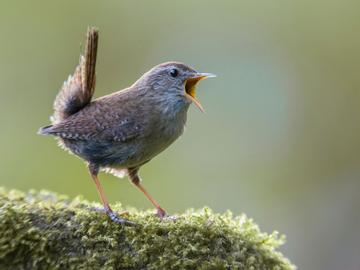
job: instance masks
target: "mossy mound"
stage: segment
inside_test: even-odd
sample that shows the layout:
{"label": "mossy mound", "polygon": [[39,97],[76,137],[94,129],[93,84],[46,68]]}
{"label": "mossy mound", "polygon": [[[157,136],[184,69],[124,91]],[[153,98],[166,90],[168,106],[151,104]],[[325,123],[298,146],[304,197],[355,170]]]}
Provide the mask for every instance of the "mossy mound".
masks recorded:
{"label": "mossy mound", "polygon": [[[257,225],[243,215],[232,218],[231,213],[217,214],[207,208],[197,211],[190,210],[179,216],[176,221],[161,221],[149,211],[143,213],[130,208],[128,219],[137,223],[136,227],[125,227],[110,221],[106,215],[93,210],[98,204],[91,203],[79,198],[70,201],[67,197],[44,191],[25,193],[0,189],[0,269],[255,269],[295,269],[295,267],[275,249],[284,242],[276,233],[270,235],[260,232]],[[121,206],[117,205],[114,209],[121,212]]]}

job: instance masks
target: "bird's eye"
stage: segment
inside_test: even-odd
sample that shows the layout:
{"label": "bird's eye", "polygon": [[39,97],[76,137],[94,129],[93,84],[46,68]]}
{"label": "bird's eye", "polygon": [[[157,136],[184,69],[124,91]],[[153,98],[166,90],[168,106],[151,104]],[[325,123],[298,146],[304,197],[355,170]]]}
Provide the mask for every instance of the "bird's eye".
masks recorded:
{"label": "bird's eye", "polygon": [[175,69],[171,69],[170,71],[170,75],[173,77],[177,77],[178,73],[178,70],[174,68]]}

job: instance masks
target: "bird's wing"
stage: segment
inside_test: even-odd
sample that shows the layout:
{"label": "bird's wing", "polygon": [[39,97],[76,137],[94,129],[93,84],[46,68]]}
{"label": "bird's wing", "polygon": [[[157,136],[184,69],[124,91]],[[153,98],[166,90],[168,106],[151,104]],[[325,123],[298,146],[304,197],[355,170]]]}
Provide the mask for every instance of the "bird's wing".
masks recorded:
{"label": "bird's wing", "polygon": [[47,127],[43,130],[43,134],[48,134],[57,136],[66,139],[80,140],[97,141],[102,141],[125,142],[140,136],[143,132],[143,126],[140,119],[137,117],[122,114],[115,111],[104,110],[93,108],[98,104],[92,104],[92,106],[85,107],[84,109],[60,123]]}
{"label": "bird's wing", "polygon": [[113,118],[112,121],[109,121],[106,126],[104,126],[98,137],[102,140],[118,142],[126,142],[140,136],[143,132],[142,125],[136,120],[132,117],[126,117],[121,119]]}

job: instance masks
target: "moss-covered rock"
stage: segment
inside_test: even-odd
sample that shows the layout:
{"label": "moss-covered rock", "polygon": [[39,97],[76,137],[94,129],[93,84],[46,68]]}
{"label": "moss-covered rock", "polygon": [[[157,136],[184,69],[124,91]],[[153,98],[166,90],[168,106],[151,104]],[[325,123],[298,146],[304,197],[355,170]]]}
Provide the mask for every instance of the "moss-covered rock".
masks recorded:
{"label": "moss-covered rock", "polygon": [[[207,208],[197,211],[190,210],[179,216],[176,221],[162,221],[155,217],[152,212],[140,212],[130,208],[128,218],[139,225],[134,227],[124,227],[109,220],[107,216],[94,210],[98,204],[88,202],[79,198],[70,201],[67,197],[44,191],[25,193],[0,189],[0,269],[255,269],[294,269],[295,267],[275,249],[283,243],[283,238],[274,233],[270,235],[260,232],[257,225],[243,215],[232,218],[231,213],[217,214]],[[123,210],[119,204],[113,208],[118,211]]]}

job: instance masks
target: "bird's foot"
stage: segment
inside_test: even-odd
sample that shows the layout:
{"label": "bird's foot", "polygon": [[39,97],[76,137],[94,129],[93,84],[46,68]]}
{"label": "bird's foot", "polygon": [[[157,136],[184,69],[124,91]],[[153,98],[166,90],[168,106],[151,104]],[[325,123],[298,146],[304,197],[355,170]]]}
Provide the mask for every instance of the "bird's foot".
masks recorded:
{"label": "bird's foot", "polygon": [[176,216],[172,216],[167,214],[165,210],[160,207],[158,208],[157,209],[156,217],[157,215],[161,220],[170,221],[175,221],[179,218]]}
{"label": "bird's foot", "polygon": [[157,216],[162,219],[167,216],[167,214],[165,210],[160,207],[157,207],[157,209],[156,216]]}
{"label": "bird's foot", "polygon": [[167,221],[174,221],[174,222],[178,220],[178,216],[174,215],[166,215],[166,216],[162,218],[162,220]]}
{"label": "bird's foot", "polygon": [[[105,208],[101,207],[92,207],[91,210],[95,210],[94,211],[103,213],[114,212],[111,210],[109,210]],[[129,211],[125,211],[127,210],[117,213],[118,216],[123,216],[128,217],[129,215]]]}
{"label": "bird's foot", "polygon": [[93,211],[104,213],[108,215],[111,220],[119,224],[124,225],[133,226],[137,224],[135,223],[130,221],[121,217],[121,216],[125,216],[127,217],[129,216],[129,212],[127,211],[123,211],[119,213],[116,213],[112,210],[105,207],[106,208],[98,207],[92,207],[91,210],[95,210]]}
{"label": "bird's foot", "polygon": [[[112,221],[113,221],[118,224],[129,226],[134,226],[137,224],[126,219],[120,217],[115,213],[112,211],[106,211],[106,213]],[[129,213],[126,211],[127,212],[126,215]]]}

